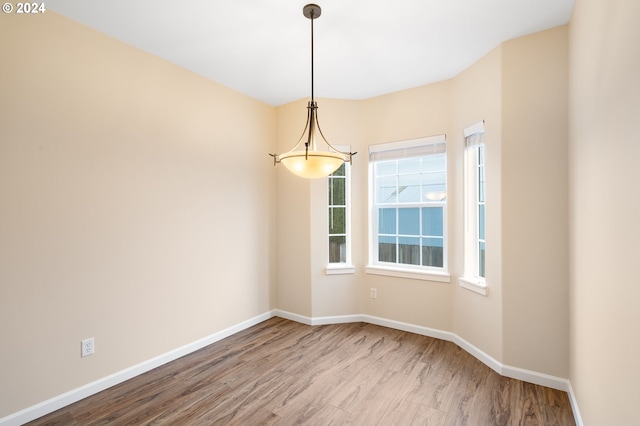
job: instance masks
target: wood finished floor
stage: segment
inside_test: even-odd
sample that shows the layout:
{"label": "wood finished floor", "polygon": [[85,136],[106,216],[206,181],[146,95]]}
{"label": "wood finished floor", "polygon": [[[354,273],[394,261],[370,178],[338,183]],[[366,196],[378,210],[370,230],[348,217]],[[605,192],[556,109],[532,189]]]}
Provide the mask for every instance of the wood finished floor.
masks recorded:
{"label": "wood finished floor", "polygon": [[331,425],[575,425],[567,393],[500,376],[453,343],[365,323],[308,326],[280,318],[273,318],[205,348],[34,421],[28,425],[142,425],[153,424],[176,425]]}

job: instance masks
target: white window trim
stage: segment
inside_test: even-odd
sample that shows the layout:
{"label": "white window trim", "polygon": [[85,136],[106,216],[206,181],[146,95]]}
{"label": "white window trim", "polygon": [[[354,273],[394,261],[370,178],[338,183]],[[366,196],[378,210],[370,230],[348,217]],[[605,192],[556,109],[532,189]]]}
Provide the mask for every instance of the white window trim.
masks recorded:
{"label": "white window trim", "polygon": [[477,278],[459,277],[458,281],[460,286],[461,287],[479,294],[486,296],[488,295],[488,287],[485,280],[481,280]]}
{"label": "white window trim", "polygon": [[[355,267],[352,263],[351,219],[351,168],[349,163],[345,168],[345,196],[346,216],[345,220],[346,228],[346,245],[347,249],[346,258],[346,262],[342,263],[330,263],[328,258],[329,248],[329,243],[328,232],[326,242],[327,264],[325,268],[325,275],[332,275],[351,274],[355,273]],[[335,145],[335,148],[344,152],[351,152],[351,145]],[[329,178],[326,179],[327,185],[325,189],[325,194],[328,194],[328,186]],[[326,210],[328,213],[328,197],[327,202]],[[328,223],[326,229],[328,230]]]}
{"label": "white window trim", "polygon": [[325,275],[337,275],[350,274],[354,274],[356,269],[354,265],[348,264],[332,263],[334,264],[328,264],[325,269]]}
{"label": "white window trim", "polygon": [[471,125],[467,127],[463,130],[464,136],[466,138],[474,134],[479,133],[484,133],[485,131],[484,120],[482,120],[478,122]]}
{"label": "white window trim", "polygon": [[[369,274],[447,283],[451,283],[451,276],[448,270],[448,250],[449,246],[448,235],[448,200],[444,207],[443,237],[445,242],[445,249],[442,269],[431,269],[427,267],[417,267],[410,265],[396,266],[377,262],[375,242],[372,236],[377,234],[374,229],[377,222],[375,217],[374,204],[373,166],[373,162],[369,160],[368,187],[368,208],[369,234],[368,263],[364,271]],[[378,144],[369,146],[369,154],[392,150],[410,149],[424,145],[446,143],[446,134],[402,141]],[[447,184],[449,172],[447,167]]]}
{"label": "white window trim", "polygon": [[428,281],[442,282],[447,283],[451,283],[451,277],[448,272],[444,272],[424,270],[415,270],[408,268],[395,267],[383,265],[379,265],[366,265],[365,272],[369,274],[405,278]]}

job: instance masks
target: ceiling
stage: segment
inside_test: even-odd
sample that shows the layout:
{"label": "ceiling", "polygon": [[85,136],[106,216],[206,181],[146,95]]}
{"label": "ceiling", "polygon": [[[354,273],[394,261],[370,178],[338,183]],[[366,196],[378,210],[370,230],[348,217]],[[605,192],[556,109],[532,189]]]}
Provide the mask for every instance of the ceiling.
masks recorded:
{"label": "ceiling", "polygon": [[[503,41],[568,23],[575,0],[317,0],[323,12],[314,22],[315,80],[315,96],[345,99],[365,99],[454,77]],[[276,106],[310,96],[310,20],[302,15],[304,0],[48,0],[47,8],[261,101]]]}

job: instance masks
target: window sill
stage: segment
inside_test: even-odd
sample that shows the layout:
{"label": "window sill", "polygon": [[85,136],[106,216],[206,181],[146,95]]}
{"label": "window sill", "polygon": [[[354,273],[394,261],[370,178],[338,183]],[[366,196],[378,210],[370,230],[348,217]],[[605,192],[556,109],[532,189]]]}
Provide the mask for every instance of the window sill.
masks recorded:
{"label": "window sill", "polygon": [[328,275],[353,274],[355,273],[355,268],[353,265],[343,264],[329,264],[325,269],[325,274]]}
{"label": "window sill", "polygon": [[459,277],[459,285],[464,288],[484,296],[488,296],[488,289],[486,283],[481,281],[477,278],[473,278]]}
{"label": "window sill", "polygon": [[451,280],[450,274],[443,272],[410,270],[376,265],[372,265],[365,268],[366,273],[371,274],[404,278],[449,283]]}

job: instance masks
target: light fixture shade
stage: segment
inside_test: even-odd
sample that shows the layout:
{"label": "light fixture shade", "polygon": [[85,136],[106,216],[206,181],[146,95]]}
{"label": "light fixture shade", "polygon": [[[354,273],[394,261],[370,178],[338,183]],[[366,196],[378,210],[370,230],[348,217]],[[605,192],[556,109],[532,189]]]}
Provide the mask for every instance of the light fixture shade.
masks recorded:
{"label": "light fixture shade", "polygon": [[339,168],[346,160],[344,154],[325,151],[290,151],[279,156],[279,160],[288,170],[297,175],[304,178],[320,178],[328,176]]}

